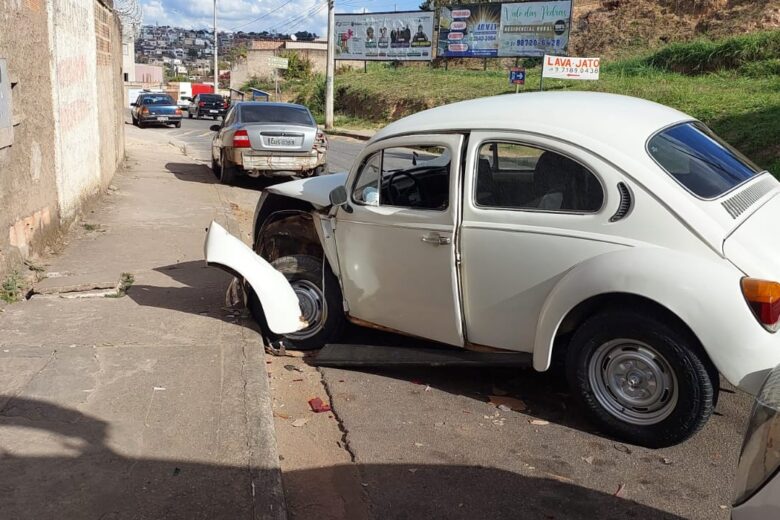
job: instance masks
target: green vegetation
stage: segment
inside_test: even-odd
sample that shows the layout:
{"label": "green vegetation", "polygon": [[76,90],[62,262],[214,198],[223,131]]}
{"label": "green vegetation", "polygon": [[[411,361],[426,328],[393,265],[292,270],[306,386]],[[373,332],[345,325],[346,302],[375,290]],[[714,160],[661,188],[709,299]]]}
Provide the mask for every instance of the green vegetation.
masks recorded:
{"label": "green vegetation", "polygon": [[8,303],[13,303],[18,301],[21,299],[24,286],[24,281],[18,271],[13,271],[7,275],[5,279],[0,286],[0,299]]}
{"label": "green vegetation", "polygon": [[[687,44],[673,44],[650,55],[610,63],[603,61],[600,81],[582,81],[544,80],[545,90],[585,90],[617,93],[649,99],[678,109],[700,119],[762,166],[780,177],[780,43],[780,30],[731,38],[715,42],[697,41]],[[506,70],[461,70],[450,64],[449,70],[416,65],[397,67],[381,64],[369,64],[368,73],[356,70],[339,73],[336,78],[336,110],[350,126],[374,127],[427,108],[477,97],[513,93],[515,88],[509,85]],[[294,100],[307,105],[319,117],[322,112],[324,83],[320,78],[285,87],[286,92],[295,92]],[[523,91],[539,90],[540,69],[527,61],[527,81]]]}
{"label": "green vegetation", "polygon": [[125,296],[130,287],[135,283],[134,275],[131,273],[123,272],[120,279],[120,283],[116,293],[108,294],[104,297],[111,298],[119,298]]}

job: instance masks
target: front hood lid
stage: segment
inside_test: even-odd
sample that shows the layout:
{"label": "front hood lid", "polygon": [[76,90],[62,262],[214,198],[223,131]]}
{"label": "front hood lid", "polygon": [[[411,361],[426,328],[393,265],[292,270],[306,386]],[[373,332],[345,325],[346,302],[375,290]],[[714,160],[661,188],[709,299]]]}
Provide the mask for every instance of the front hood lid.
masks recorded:
{"label": "front hood lid", "polygon": [[276,194],[297,199],[303,200],[312,204],[318,209],[326,208],[331,205],[329,197],[330,192],[337,187],[345,184],[347,176],[347,172],[340,172],[331,174],[296,180],[274,185],[266,188],[266,191]]}

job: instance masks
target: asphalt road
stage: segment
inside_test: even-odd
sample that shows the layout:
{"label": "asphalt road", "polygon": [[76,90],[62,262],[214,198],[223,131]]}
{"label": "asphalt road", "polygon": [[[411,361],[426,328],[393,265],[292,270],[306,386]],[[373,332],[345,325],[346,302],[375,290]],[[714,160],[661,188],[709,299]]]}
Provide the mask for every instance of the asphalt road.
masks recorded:
{"label": "asphalt road", "polygon": [[[715,414],[702,431],[689,441],[671,448],[651,450],[618,442],[597,431],[581,412],[564,383],[553,375],[518,369],[463,369],[439,368],[365,371],[313,368],[301,362],[305,377],[315,378],[328,395],[343,438],[338,439],[338,429],[314,429],[313,422],[303,427],[279,427],[279,421],[293,421],[276,417],[280,451],[295,455],[299,468],[324,467],[342,459],[353,462],[332,469],[329,478],[341,481],[329,489],[351,514],[332,514],[323,517],[425,518],[640,519],[661,518],[728,519],[733,495],[734,475],[751,399],[724,383]],[[212,121],[185,121],[180,129],[146,129],[187,143],[190,156],[207,161]],[[326,484],[292,472],[286,477],[288,504],[302,504],[291,509],[292,517],[311,518],[314,496]],[[301,384],[299,374],[282,369],[276,377],[292,377],[290,381],[274,383],[276,407],[282,410],[297,407],[305,413],[305,401],[314,390],[285,394],[285,389]],[[329,152],[330,170],[346,170],[362,146],[362,142],[332,137]],[[521,411],[501,411],[488,401],[495,395],[512,397],[522,402]],[[373,341],[380,337],[354,330],[348,342]],[[305,436],[305,428],[312,428],[306,443],[286,435]],[[325,455],[340,449],[349,456]],[[358,489],[351,494],[343,489],[349,485]],[[251,215],[253,207],[240,208]],[[238,186],[256,190],[252,184]],[[404,338],[400,344],[414,343]]]}
{"label": "asphalt road", "polygon": [[[181,128],[163,127],[148,127],[144,131],[160,133],[162,139],[175,140],[186,144],[188,155],[204,163],[209,163],[211,159],[210,153],[211,147],[212,134],[210,127],[215,124],[220,124],[221,120],[205,119],[188,119],[185,115]],[[362,148],[363,142],[352,139],[339,137],[330,137],[329,142],[328,167],[331,172],[345,171],[349,169],[354,158]]]}

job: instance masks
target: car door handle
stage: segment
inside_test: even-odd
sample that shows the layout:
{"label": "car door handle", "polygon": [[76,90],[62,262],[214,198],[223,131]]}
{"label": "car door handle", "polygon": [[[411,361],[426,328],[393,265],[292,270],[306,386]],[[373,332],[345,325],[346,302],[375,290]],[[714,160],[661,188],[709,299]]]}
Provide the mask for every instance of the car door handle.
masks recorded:
{"label": "car door handle", "polygon": [[422,242],[437,246],[440,245],[447,245],[451,244],[451,238],[449,237],[442,236],[437,233],[431,233],[422,236],[421,239]]}

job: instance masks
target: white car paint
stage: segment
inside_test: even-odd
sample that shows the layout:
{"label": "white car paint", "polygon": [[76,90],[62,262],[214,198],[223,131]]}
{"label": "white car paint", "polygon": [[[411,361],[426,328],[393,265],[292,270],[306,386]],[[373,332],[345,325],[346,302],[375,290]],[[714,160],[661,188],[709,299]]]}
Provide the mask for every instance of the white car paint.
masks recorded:
{"label": "white car paint", "polygon": [[[768,371],[780,362],[780,337],[764,329],[753,316],[740,290],[740,280],[744,275],[780,281],[780,239],[766,236],[780,217],[780,183],[764,172],[714,200],[698,199],[658,166],[646,150],[647,139],[665,127],[694,120],[679,111],[643,100],[610,94],[561,92],[499,96],[437,107],[390,124],[367,143],[346,179],[328,176],[276,185],[268,191],[312,203],[321,225],[318,229],[326,254],[341,282],[345,303],[351,316],[397,330],[463,347],[473,344],[532,353],[536,370],[548,369],[556,332],[569,311],[590,298],[612,292],[644,297],[675,313],[697,336],[716,368],[734,385],[755,394]],[[594,214],[479,208],[473,201],[478,146],[485,139],[505,140],[547,148],[576,160],[598,175],[604,190],[604,206]],[[445,144],[452,154],[450,209],[439,214],[403,208],[362,206],[330,208],[326,193],[343,181],[349,193],[364,159],[378,149],[421,144]],[[619,205],[618,181],[628,186],[633,202],[629,216],[616,222],[608,221]],[[759,196],[734,218],[725,208],[724,201],[758,189]],[[435,232],[452,242],[436,247],[419,242],[423,235]],[[461,145],[460,134],[469,132],[468,143]]]}
{"label": "white car paint", "polygon": [[254,253],[254,251],[213,220],[209,227],[204,248],[204,255],[208,264],[226,267],[232,272],[241,273],[256,293],[263,307],[269,329],[273,332],[279,334],[291,333],[305,328],[307,324],[302,320],[297,296],[283,275],[262,258]]}

